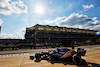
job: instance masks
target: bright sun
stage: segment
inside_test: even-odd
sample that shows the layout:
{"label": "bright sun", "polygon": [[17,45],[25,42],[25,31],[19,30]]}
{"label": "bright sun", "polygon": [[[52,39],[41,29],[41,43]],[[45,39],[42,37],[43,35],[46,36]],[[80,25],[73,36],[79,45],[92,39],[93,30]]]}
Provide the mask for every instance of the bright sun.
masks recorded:
{"label": "bright sun", "polygon": [[37,5],[35,8],[36,13],[39,14],[44,14],[44,7],[41,5]]}

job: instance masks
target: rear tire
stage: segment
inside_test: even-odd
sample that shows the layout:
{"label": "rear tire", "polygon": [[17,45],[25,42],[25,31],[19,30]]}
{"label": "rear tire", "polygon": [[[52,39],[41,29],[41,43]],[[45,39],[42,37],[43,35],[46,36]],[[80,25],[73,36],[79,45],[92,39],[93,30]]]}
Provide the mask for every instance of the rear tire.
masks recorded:
{"label": "rear tire", "polygon": [[75,53],[72,57],[73,62],[78,65],[82,63],[82,61],[81,56],[80,56],[76,54]]}

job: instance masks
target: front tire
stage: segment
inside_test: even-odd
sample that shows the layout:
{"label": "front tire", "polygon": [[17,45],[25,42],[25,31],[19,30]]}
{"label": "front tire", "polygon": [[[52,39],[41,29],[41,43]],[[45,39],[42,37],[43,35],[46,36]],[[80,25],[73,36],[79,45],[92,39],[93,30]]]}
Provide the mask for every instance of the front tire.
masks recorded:
{"label": "front tire", "polygon": [[30,60],[33,60],[34,58],[34,56],[30,56]]}
{"label": "front tire", "polygon": [[35,58],[36,58],[35,62],[40,62],[41,60],[41,55],[39,54],[35,54]]}

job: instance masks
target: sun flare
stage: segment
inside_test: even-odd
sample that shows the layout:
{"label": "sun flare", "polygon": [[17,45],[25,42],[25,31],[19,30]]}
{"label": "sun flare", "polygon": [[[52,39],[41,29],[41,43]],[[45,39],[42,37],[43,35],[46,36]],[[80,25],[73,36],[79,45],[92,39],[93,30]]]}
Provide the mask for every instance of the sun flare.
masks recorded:
{"label": "sun flare", "polygon": [[40,5],[37,5],[35,8],[36,13],[39,14],[44,14],[44,9],[45,11],[44,6]]}

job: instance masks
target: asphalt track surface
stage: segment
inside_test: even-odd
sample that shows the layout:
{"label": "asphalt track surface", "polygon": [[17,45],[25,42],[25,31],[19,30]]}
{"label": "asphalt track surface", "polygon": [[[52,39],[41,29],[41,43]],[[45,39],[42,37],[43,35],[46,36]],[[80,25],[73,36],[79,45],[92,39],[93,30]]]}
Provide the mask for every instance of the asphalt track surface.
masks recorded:
{"label": "asphalt track surface", "polygon": [[[19,54],[12,54],[0,55],[0,57],[7,57],[16,56],[27,55],[34,55],[36,53],[21,53]],[[100,47],[91,47],[89,48],[84,48],[85,50],[89,49],[93,49],[100,48]]]}
{"label": "asphalt track surface", "polygon": [[85,48],[87,51],[86,56],[84,56],[82,57],[83,61],[84,62],[80,65],[76,65],[72,62],[66,62],[66,65],[63,64],[63,62],[55,62],[55,64],[51,64],[51,63],[45,60],[42,61],[37,63],[35,62],[33,61],[35,60],[30,60],[29,57],[30,55],[34,55],[35,51],[34,53],[28,53],[14,54],[2,55],[0,58],[0,67],[100,67],[100,45],[96,45],[98,46],[91,46],[93,47],[89,46],[84,46],[81,48]]}

